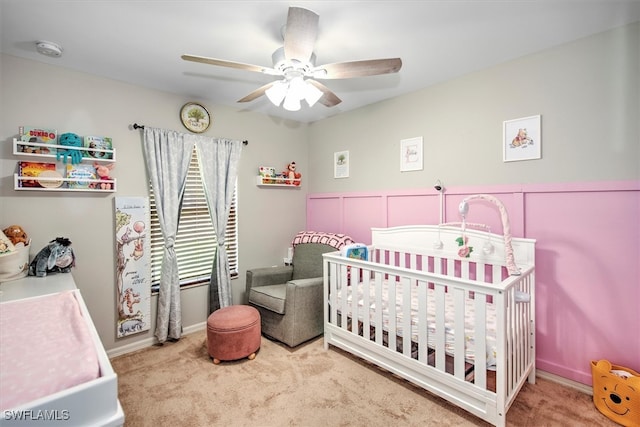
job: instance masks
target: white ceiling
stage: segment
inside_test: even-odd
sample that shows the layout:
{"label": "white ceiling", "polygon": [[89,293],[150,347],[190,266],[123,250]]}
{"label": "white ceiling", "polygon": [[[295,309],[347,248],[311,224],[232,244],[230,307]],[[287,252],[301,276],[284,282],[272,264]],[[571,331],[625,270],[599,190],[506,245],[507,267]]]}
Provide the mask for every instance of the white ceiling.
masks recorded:
{"label": "white ceiling", "polygon": [[[568,0],[328,1],[248,1],[182,0],[0,0],[1,52],[44,62],[142,86],[178,94],[189,100],[202,100],[207,105],[224,105],[304,122],[312,122],[369,104],[414,91],[484,68],[606,30],[640,20],[640,0]],[[400,57],[404,63],[399,73],[351,79],[322,81],[344,101],[331,109],[317,103],[312,109],[304,105],[297,113],[272,106],[264,95],[251,103],[238,104],[237,100],[276,78],[254,72],[183,61],[180,57],[184,53],[271,67],[271,54],[282,45],[281,28],[285,24],[289,6],[305,7],[320,14],[319,32],[315,50],[318,64],[369,59]],[[35,52],[36,40],[48,40],[62,45],[64,52],[61,58],[49,58]]]}

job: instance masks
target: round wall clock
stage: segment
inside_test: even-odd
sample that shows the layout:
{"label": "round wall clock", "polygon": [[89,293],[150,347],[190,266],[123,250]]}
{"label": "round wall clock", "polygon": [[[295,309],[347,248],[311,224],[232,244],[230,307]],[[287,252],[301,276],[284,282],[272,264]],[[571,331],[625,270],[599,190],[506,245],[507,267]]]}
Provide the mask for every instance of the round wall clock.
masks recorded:
{"label": "round wall clock", "polygon": [[196,133],[201,133],[207,130],[210,124],[210,115],[206,108],[200,104],[192,102],[190,102],[181,107],[180,117],[183,124],[189,131]]}

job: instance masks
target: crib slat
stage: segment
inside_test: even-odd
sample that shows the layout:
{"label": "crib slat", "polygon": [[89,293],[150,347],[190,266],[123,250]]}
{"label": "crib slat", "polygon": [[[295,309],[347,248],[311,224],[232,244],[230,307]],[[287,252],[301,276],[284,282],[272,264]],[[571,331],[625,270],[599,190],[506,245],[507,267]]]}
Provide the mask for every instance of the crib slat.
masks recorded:
{"label": "crib slat", "polygon": [[388,287],[388,298],[384,298],[388,303],[388,332],[387,337],[389,349],[396,351],[397,345],[397,288],[400,278],[399,276],[394,276],[389,278]]}
{"label": "crib slat", "polygon": [[455,259],[451,258],[448,258],[446,261],[446,267],[447,269],[445,274],[449,276],[454,276],[455,274]]}
{"label": "crib slat", "polygon": [[403,342],[403,354],[408,357],[411,357],[412,328],[411,319],[413,314],[411,309],[412,303],[412,290],[415,286],[415,280],[411,280],[408,278],[403,278],[402,282],[403,284],[403,298],[402,311],[404,314],[402,318]]}
{"label": "crib slat", "polygon": [[338,286],[338,290],[340,293],[341,301],[340,312],[344,314],[341,317],[341,329],[347,329],[348,319],[347,312],[348,314],[348,299],[347,301],[348,286],[346,286],[347,282],[348,272],[348,265],[340,265],[340,280]]}
{"label": "crib slat", "polygon": [[420,281],[417,283],[418,289],[418,324],[419,328],[418,333],[418,342],[419,346],[418,359],[420,362],[427,363],[429,350],[428,345],[428,321],[427,310],[428,304],[427,289],[428,283]]}
{"label": "crib slat", "polygon": [[358,319],[360,318],[360,314],[358,310],[358,302],[359,298],[358,293],[358,286],[360,282],[360,279],[364,273],[364,271],[357,267],[353,267],[351,271],[350,282],[348,287],[350,291],[351,297],[351,332],[357,335],[358,333]]}
{"label": "crib slat", "polygon": [[329,264],[330,275],[329,278],[329,283],[330,313],[330,323],[337,325],[337,310],[338,312],[337,303],[337,282],[338,278],[337,265],[333,262]]}
{"label": "crib slat", "polygon": [[455,288],[452,293],[454,301],[454,328],[455,332],[454,345],[454,374],[457,378],[464,379],[465,375],[465,291],[459,288]]}
{"label": "crib slat", "polygon": [[381,272],[376,272],[375,277],[375,284],[374,282],[375,292],[374,321],[375,326],[375,342],[382,346],[383,344],[383,320],[382,297],[382,276],[383,276]]}
{"label": "crib slat", "polygon": [[469,280],[470,276],[470,267],[471,263],[465,260],[461,260],[461,278]]}
{"label": "crib slat", "polygon": [[442,274],[442,265],[443,261],[442,258],[438,257],[434,257],[434,268],[433,272],[436,274]]}
{"label": "crib slat", "polygon": [[501,282],[502,280],[502,267],[499,265],[493,265],[492,268],[492,282],[497,284]]}
{"label": "crib slat", "polygon": [[371,279],[372,276],[370,275],[365,276],[363,282],[362,297],[363,295],[363,338],[368,340],[371,338],[370,333],[370,311],[371,303],[370,299],[372,282]]}
{"label": "crib slat", "polygon": [[514,317],[513,308],[514,304],[513,297],[513,290],[511,289],[506,293],[505,298],[506,307],[507,311],[506,316],[506,326],[505,335],[507,338],[506,346],[507,366],[506,372],[507,378],[506,377],[507,385],[507,398],[514,386],[515,370],[516,348],[512,334],[515,326],[514,323]]}
{"label": "crib slat", "polygon": [[439,371],[445,371],[445,291],[445,286],[441,284],[435,283],[434,285],[436,310],[435,311],[435,353],[436,351],[435,366]]}
{"label": "crib slat", "polygon": [[486,375],[487,357],[486,353],[487,349],[486,342],[487,330],[486,307],[486,295],[476,292],[474,302],[475,317],[474,346],[475,353],[474,356],[475,361],[474,374],[474,384],[482,389],[486,389]]}

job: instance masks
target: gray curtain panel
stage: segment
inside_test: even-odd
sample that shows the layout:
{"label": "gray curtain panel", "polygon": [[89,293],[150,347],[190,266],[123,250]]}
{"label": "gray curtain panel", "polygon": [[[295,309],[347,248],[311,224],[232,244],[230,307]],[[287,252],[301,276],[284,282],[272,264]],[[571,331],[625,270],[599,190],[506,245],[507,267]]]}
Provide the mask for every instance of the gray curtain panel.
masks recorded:
{"label": "gray curtain panel", "polygon": [[184,191],[188,169],[195,141],[187,135],[174,131],[155,128],[145,127],[143,143],[148,174],[153,187],[158,217],[165,243],[158,299],[155,335],[160,342],[165,342],[167,338],[180,339],[182,332],[179,278],[177,260],[174,248],[174,244],[179,222],[181,199]]}
{"label": "gray curtain panel", "polygon": [[242,147],[241,141],[209,138],[202,136],[195,136],[207,202],[216,234],[218,246],[212,268],[209,298],[209,313],[226,306],[232,305],[231,279],[225,245],[225,231],[228,220],[235,187]]}

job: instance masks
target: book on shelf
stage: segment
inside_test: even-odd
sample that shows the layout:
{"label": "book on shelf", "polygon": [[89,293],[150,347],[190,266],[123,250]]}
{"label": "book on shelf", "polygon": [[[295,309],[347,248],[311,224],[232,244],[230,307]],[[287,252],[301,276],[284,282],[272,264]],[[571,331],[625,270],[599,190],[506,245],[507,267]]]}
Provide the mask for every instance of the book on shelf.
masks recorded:
{"label": "book on shelf", "polygon": [[271,184],[275,183],[275,175],[276,177],[275,169],[274,167],[264,166],[260,166],[259,169],[259,175],[261,179],[262,184]]}
{"label": "book on shelf", "polygon": [[78,189],[85,188],[94,188],[95,183],[88,180],[96,180],[97,178],[95,167],[89,164],[68,164],[66,171],[67,184],[68,188],[74,188]]}
{"label": "book on shelf", "polygon": [[24,177],[28,177],[28,179],[21,179],[17,182],[19,187],[43,187],[37,178],[45,171],[56,172],[56,164],[54,163],[31,162],[21,161],[19,164],[19,176]]}
{"label": "book on shelf", "polygon": [[99,159],[103,159],[107,160],[113,158],[113,152],[99,151],[102,150],[113,150],[112,142],[112,138],[108,137],[100,136],[84,136],[84,147],[89,149],[84,152],[84,157]]}
{"label": "book on shelf", "polygon": [[[58,137],[57,130],[38,127],[26,126],[19,126],[19,140],[21,141],[42,144],[57,144],[57,139]],[[24,144],[18,144],[19,152],[41,154],[51,154],[51,149],[46,147]]]}

